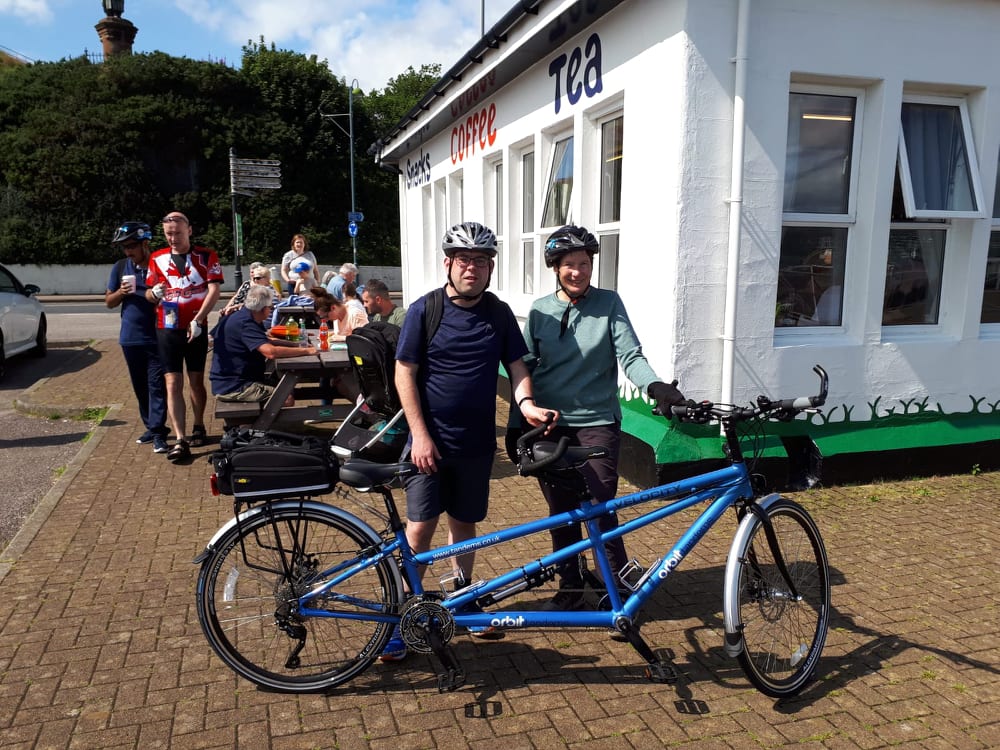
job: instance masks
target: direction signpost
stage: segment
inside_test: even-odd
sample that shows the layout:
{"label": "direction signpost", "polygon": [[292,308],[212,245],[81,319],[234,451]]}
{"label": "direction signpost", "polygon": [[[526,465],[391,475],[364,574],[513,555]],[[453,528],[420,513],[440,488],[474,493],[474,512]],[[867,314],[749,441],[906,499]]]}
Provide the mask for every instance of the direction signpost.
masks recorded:
{"label": "direction signpost", "polygon": [[242,221],[237,209],[237,195],[252,197],[260,190],[281,189],[280,160],[238,159],[234,149],[230,147],[230,170],[234,241],[234,256],[235,266],[234,279],[237,289],[243,284],[241,262],[243,254],[242,239]]}

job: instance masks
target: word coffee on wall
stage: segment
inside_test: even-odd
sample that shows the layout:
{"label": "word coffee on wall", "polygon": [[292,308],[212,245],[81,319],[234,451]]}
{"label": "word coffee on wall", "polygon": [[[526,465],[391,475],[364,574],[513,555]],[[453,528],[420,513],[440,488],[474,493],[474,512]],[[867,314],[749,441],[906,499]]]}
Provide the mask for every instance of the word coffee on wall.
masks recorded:
{"label": "word coffee on wall", "polygon": [[553,59],[549,66],[549,76],[555,80],[554,104],[555,114],[560,112],[564,83],[566,96],[571,106],[575,105],[584,93],[589,98],[603,91],[601,49],[601,41],[598,34],[594,33],[588,39],[583,48],[575,47],[570,53],[564,53]]}
{"label": "word coffee on wall", "polygon": [[451,160],[453,164],[473,156],[478,145],[480,151],[484,151],[495,143],[497,135],[496,126],[496,103],[490,103],[488,107],[484,106],[481,110],[472,112],[463,122],[453,127],[451,134]]}

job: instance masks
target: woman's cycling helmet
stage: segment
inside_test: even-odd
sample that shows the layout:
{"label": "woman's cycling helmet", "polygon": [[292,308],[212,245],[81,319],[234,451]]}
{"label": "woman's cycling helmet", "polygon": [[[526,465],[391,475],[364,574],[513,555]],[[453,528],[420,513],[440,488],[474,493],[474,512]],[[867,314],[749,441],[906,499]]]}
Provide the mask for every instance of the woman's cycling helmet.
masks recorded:
{"label": "woman's cycling helmet", "polygon": [[460,251],[477,251],[485,253],[491,256],[496,256],[497,252],[496,236],[492,230],[476,222],[466,222],[454,226],[446,231],[442,243],[442,249],[447,257],[451,257]]}
{"label": "woman's cycling helmet", "polygon": [[119,227],[116,230],[112,240],[112,244],[120,243],[132,240],[137,241],[151,240],[153,235],[148,224],[142,222],[132,221],[124,223]]}
{"label": "woman's cycling helmet", "polygon": [[544,254],[545,262],[547,267],[554,267],[562,256],[574,251],[585,250],[591,257],[599,251],[599,243],[595,236],[585,228],[573,225],[565,225],[557,230],[550,236],[545,245]]}

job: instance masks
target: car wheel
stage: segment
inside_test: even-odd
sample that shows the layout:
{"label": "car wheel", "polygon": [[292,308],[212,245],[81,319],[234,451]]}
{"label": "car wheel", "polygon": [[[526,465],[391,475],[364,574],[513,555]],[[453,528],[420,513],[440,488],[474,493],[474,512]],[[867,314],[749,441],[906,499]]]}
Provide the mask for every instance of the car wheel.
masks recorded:
{"label": "car wheel", "polygon": [[46,356],[47,352],[47,322],[44,315],[40,317],[35,347],[32,351],[32,356],[40,358]]}

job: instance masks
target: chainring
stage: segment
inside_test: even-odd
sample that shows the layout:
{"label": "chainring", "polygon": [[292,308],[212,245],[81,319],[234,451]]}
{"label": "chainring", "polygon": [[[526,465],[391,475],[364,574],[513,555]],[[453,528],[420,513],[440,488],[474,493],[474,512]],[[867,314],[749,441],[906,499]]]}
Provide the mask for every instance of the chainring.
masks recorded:
{"label": "chainring", "polygon": [[455,623],[451,612],[438,602],[426,599],[416,598],[405,603],[400,616],[400,630],[403,640],[409,648],[419,653],[430,653],[432,649],[428,637],[428,633],[432,627],[436,629],[442,642],[448,644],[455,634]]}

